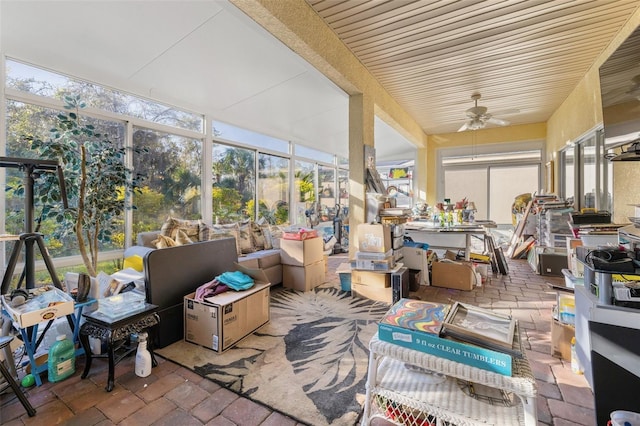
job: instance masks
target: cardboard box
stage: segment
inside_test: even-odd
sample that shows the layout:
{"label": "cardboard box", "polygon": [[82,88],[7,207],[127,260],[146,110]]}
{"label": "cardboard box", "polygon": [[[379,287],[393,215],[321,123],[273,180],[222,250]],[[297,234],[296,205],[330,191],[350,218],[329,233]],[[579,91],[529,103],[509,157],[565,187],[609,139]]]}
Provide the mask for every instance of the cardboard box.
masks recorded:
{"label": "cardboard box", "polygon": [[283,265],[283,287],[305,292],[309,291],[325,282],[325,274],[324,261],[321,260],[312,264],[304,266],[299,266]]}
{"label": "cardboard box", "polygon": [[378,288],[386,288],[391,286],[391,277],[390,273],[367,271],[358,270],[352,269],[351,274],[351,279],[352,283],[360,284]]}
{"label": "cardboard box", "polygon": [[[446,305],[420,301],[409,301],[405,299],[395,303],[378,325],[378,335],[380,340],[392,343],[407,348],[431,354],[442,358],[505,375],[512,376],[512,356],[503,352],[491,350],[474,345],[439,337],[437,330],[427,330],[415,328],[417,324],[433,323],[437,327],[438,320],[434,320],[435,313],[427,312],[430,308],[433,312],[437,309],[441,312],[447,310]],[[416,316],[419,317],[428,315],[429,321],[416,321]],[[398,311],[399,305],[403,310]]]}
{"label": "cardboard box", "polygon": [[[256,284],[250,289],[243,291],[235,291],[231,290],[200,301],[195,300],[195,292],[184,297],[184,335],[185,341],[205,347],[219,353],[223,352],[233,346],[243,338],[252,333],[270,320],[270,285],[266,280],[266,276],[259,270],[251,270],[249,274],[256,280]],[[246,269],[242,272],[250,271]]]}
{"label": "cardboard box", "polygon": [[68,294],[52,285],[48,286],[29,290],[33,297],[23,304],[15,307],[11,306],[9,295],[2,295],[2,302],[5,312],[22,328],[30,326],[59,317],[74,313],[74,301]]}
{"label": "cardboard box", "polygon": [[275,265],[277,266],[270,267],[266,269],[262,269],[265,274],[268,281],[269,282],[273,284],[279,284],[282,282],[283,266],[281,265]]}
{"label": "cardboard box", "polygon": [[473,289],[477,279],[473,263],[460,261],[456,262],[446,261],[437,261],[432,264],[431,286],[443,287],[468,291]]}
{"label": "cardboard box", "polygon": [[567,361],[571,361],[571,340],[575,335],[575,326],[568,324],[564,324],[553,318],[551,319],[551,355],[555,357],[560,358]]}
{"label": "cardboard box", "polygon": [[352,297],[366,298],[372,300],[391,304],[393,298],[392,287],[379,287],[362,284],[354,283],[352,280],[351,287]]}
{"label": "cardboard box", "polygon": [[296,240],[291,240],[281,239],[280,243],[281,257],[281,263],[284,265],[299,266],[304,266],[322,261],[323,261],[324,252],[323,250],[324,246],[322,238],[317,237],[300,241]]}
{"label": "cardboard box", "polygon": [[385,253],[392,249],[391,227],[387,225],[362,223],[364,224],[359,224],[357,230],[359,251]]}

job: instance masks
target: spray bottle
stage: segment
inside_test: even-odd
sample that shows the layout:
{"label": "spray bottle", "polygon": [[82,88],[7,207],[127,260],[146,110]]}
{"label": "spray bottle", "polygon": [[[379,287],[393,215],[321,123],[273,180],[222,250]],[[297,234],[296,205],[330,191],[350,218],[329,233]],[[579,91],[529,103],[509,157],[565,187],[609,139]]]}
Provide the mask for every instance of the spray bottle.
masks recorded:
{"label": "spray bottle", "polygon": [[138,334],[138,346],[136,354],[135,365],[135,374],[140,377],[146,377],[151,374],[152,364],[151,355],[147,347],[147,332],[143,332]]}

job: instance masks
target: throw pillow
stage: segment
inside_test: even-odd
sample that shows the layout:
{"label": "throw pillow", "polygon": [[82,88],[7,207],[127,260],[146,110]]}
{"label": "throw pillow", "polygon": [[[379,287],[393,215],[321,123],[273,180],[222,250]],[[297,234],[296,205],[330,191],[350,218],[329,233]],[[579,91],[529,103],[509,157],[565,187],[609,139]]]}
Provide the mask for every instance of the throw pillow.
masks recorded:
{"label": "throw pillow", "polygon": [[272,244],[272,248],[277,249],[281,248],[280,247],[280,239],[281,239],[283,235],[283,231],[281,227],[277,225],[272,225],[271,224],[270,229]]}
{"label": "throw pillow", "polygon": [[242,253],[240,246],[239,239],[239,231],[237,223],[231,223],[233,224],[215,225],[209,227],[209,240],[232,237],[236,239],[236,248],[237,254],[239,257]]}
{"label": "throw pillow", "polygon": [[265,237],[263,232],[263,228],[255,222],[251,221],[249,223],[251,231],[252,239],[255,250],[263,250],[266,248],[266,244]]}
{"label": "throw pillow", "polygon": [[240,250],[243,254],[252,253],[256,251],[253,240],[251,224],[250,222],[238,223],[238,239]]}
{"label": "throw pillow", "polygon": [[264,246],[264,250],[268,250],[273,248],[273,244],[271,231],[270,226],[269,224],[262,224],[264,225],[260,225],[264,238],[265,243]]}
{"label": "throw pillow", "polygon": [[193,243],[193,240],[188,236],[186,232],[185,232],[181,229],[180,228],[177,232],[175,241],[176,245],[182,245],[189,244]]}
{"label": "throw pillow", "polygon": [[200,219],[199,222],[198,226],[199,230],[198,241],[206,241],[210,240],[210,236],[213,231],[209,225]]}
{"label": "throw pillow", "polygon": [[163,235],[159,235],[157,239],[152,242],[156,248],[160,249],[169,247],[173,247],[177,245],[176,244],[175,241],[171,238]]}
{"label": "throw pillow", "polygon": [[169,237],[175,240],[177,235],[178,230],[184,231],[189,238],[193,241],[199,241],[199,220],[187,220],[174,218],[170,216],[168,218],[162,226],[161,231],[161,235]]}

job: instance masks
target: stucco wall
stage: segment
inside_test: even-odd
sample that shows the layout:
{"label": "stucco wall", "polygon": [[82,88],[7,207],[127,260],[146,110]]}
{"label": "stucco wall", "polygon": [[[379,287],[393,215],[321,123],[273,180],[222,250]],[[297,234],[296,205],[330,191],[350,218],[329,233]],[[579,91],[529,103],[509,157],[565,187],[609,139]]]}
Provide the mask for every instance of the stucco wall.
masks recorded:
{"label": "stucco wall", "polygon": [[438,168],[436,162],[438,158],[436,151],[443,148],[453,148],[457,147],[475,145],[479,146],[500,143],[510,143],[535,140],[544,140],[546,136],[546,123],[521,125],[497,128],[491,128],[473,131],[449,133],[429,136],[426,162],[428,171],[427,182],[427,204],[434,205],[437,201],[437,182],[436,173]]}

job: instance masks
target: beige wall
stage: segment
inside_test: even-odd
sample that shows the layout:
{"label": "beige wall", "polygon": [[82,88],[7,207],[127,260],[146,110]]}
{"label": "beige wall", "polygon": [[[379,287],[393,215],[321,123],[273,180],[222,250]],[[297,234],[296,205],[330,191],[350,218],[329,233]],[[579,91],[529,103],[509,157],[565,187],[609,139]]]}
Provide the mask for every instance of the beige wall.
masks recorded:
{"label": "beige wall", "polygon": [[426,164],[428,172],[426,185],[427,191],[427,204],[432,205],[441,200],[436,200],[437,194],[437,181],[436,174],[437,166],[436,162],[438,158],[436,150],[444,148],[452,148],[473,145],[477,146],[500,143],[509,143],[539,140],[544,140],[546,136],[546,123],[538,123],[536,124],[520,125],[498,128],[491,128],[474,131],[469,131],[434,135],[430,135],[428,141]]}

